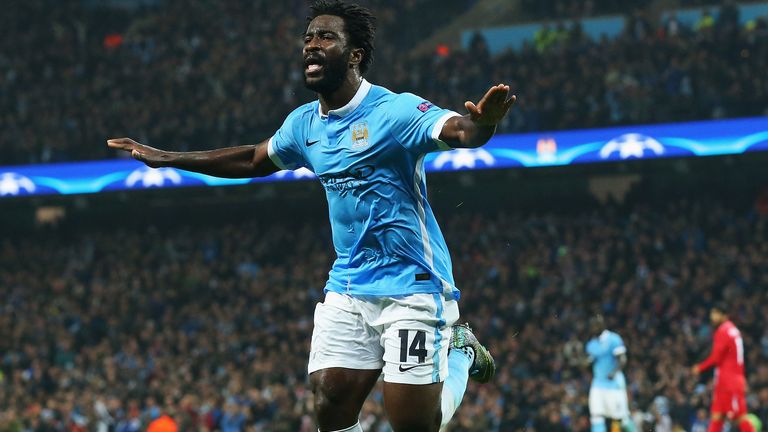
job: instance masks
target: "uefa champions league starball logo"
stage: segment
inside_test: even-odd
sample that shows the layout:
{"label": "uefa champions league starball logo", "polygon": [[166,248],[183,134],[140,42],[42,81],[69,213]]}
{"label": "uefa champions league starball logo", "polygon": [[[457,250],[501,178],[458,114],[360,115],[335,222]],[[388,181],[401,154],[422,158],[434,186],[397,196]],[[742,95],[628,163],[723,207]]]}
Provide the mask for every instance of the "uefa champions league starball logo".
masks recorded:
{"label": "uefa champions league starball logo", "polygon": [[12,172],[6,172],[4,173],[0,173],[0,196],[14,196],[24,194],[31,194],[35,192],[36,188],[35,184],[28,177]]}
{"label": "uefa champions league starball logo", "polygon": [[182,177],[177,171],[171,168],[161,168],[157,169],[147,168],[141,168],[134,170],[126,179],[124,184],[128,187],[141,187],[145,188],[156,187],[162,187],[169,183],[173,185],[178,185],[182,183]]}
{"label": "uefa champions league starball logo", "polygon": [[488,167],[495,165],[495,159],[491,153],[483,149],[454,149],[456,150],[441,153],[435,160],[433,164],[435,168],[440,169],[447,165],[452,169],[473,168],[480,165]]}
{"label": "uefa champions league starball logo", "polygon": [[600,157],[603,159],[609,159],[617,151],[621,159],[638,158],[643,158],[651,153],[654,157],[664,154],[664,146],[652,137],[636,133],[628,133],[620,136],[609,141],[600,151]]}

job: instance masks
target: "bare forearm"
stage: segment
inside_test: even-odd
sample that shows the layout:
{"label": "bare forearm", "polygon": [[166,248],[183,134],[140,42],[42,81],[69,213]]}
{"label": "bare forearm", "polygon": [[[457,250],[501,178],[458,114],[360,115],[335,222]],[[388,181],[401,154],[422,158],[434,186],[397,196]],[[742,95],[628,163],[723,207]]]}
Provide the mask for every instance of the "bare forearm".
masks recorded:
{"label": "bare forearm", "polygon": [[117,150],[129,152],[133,158],[153,168],[170,167],[226,178],[248,178],[265,176],[278,171],[278,167],[271,161],[268,155],[268,141],[264,141],[256,145],[249,145],[225,148],[207,151],[185,152],[169,152],[145,145],[128,138],[115,138],[106,140],[108,147]]}
{"label": "bare forearm", "polygon": [[248,178],[260,175],[254,165],[254,154],[256,150],[256,145],[241,146],[225,148],[207,151],[181,152],[163,152],[161,166],[172,167],[219,177],[230,178]]}
{"label": "bare forearm", "polygon": [[455,117],[451,120],[455,121],[456,134],[446,144],[456,148],[477,148],[487,143],[495,133],[496,129],[496,125],[480,125],[471,119],[469,115],[459,117]]}

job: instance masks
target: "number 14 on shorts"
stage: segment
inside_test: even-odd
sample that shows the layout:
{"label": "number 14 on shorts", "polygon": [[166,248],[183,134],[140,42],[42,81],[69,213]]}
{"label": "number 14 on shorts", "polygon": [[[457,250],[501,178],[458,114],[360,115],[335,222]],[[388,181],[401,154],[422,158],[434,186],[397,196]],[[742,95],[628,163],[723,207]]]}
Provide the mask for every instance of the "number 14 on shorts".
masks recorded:
{"label": "number 14 on shorts", "polygon": [[415,330],[411,331],[406,329],[401,329],[398,333],[400,340],[400,363],[409,363],[409,358],[415,358],[417,363],[424,363],[428,355],[428,352],[426,348],[426,332],[421,330]]}

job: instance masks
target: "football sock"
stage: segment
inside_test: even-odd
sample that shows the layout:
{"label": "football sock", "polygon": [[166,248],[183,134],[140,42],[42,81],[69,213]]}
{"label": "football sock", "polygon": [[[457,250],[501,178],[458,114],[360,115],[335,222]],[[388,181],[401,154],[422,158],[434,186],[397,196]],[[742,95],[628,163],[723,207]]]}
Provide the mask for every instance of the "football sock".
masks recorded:
{"label": "football sock", "polygon": [[724,423],[722,419],[717,419],[719,420],[712,419],[710,422],[708,429],[708,432],[721,432],[723,428]]}
{"label": "football sock", "polygon": [[607,432],[606,424],[605,422],[605,418],[601,417],[591,417],[590,420],[591,428],[591,432]]}
{"label": "football sock", "polygon": [[622,421],[621,428],[623,432],[637,432],[637,429],[635,424],[633,420],[628,417]]}
{"label": "football sock", "polygon": [[441,410],[442,414],[441,429],[450,421],[461,402],[466,389],[469,376],[469,370],[473,363],[474,359],[474,351],[470,349],[465,350],[455,349],[450,349],[448,356],[448,375],[444,382],[441,397]]}
{"label": "football sock", "polygon": [[[351,426],[351,427],[336,431],[332,431],[335,432],[363,432],[363,430],[359,422],[359,420],[355,425]],[[319,430],[318,428],[318,432],[323,432]]]}

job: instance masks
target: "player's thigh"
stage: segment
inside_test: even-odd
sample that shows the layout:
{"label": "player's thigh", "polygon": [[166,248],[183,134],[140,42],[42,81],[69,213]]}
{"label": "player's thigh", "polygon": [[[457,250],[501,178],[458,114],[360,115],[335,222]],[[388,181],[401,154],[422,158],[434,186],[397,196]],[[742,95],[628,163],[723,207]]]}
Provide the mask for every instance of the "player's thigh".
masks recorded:
{"label": "player's thigh", "polygon": [[419,385],[384,382],[384,403],[387,414],[394,432],[438,432],[441,421],[441,401],[442,383],[425,384]]}
{"label": "player's thigh", "polygon": [[597,388],[592,387],[590,390],[588,400],[590,415],[591,416],[597,419],[597,418],[608,417],[607,400],[605,389]]}
{"label": "player's thigh", "polygon": [[729,393],[731,406],[730,412],[733,419],[737,419],[742,417],[748,414],[747,406],[746,401],[746,390],[741,390],[735,389]]}
{"label": "player's thigh", "polygon": [[416,294],[401,298],[388,300],[389,304],[383,308],[380,314],[374,321],[382,331],[380,341],[383,351],[383,365],[384,381],[388,383],[419,385],[435,384],[444,381],[448,373],[448,365],[447,358],[451,335],[451,327],[458,318],[458,308],[454,300],[447,300],[440,294]]}
{"label": "player's thigh", "polygon": [[720,419],[725,418],[728,413],[732,411],[732,400],[730,392],[716,388],[714,391],[710,411],[712,419]]}
{"label": "player's thigh", "polygon": [[339,430],[354,424],[364,401],[381,373],[383,349],[380,344],[380,335],[366,323],[352,299],[335,293],[328,293],[324,302],[318,304],[315,311],[313,331],[308,368],[312,389],[315,395],[315,411],[321,430]]}
{"label": "player's thigh", "polygon": [[341,368],[328,368],[315,371],[310,374],[310,382],[314,395],[314,402],[315,414],[320,431],[334,431],[348,428],[357,422],[361,408],[368,395],[380,376],[380,370],[361,370]]}
{"label": "player's thigh", "polygon": [[458,308],[454,300],[445,298],[439,294],[417,294],[403,298],[391,300],[389,305],[385,307],[377,321],[383,328],[381,343],[384,349],[384,390],[385,408],[395,431],[438,431],[440,424],[440,400],[442,385],[448,374],[448,363],[447,358],[451,335],[451,327],[458,318]]}
{"label": "player's thigh", "polygon": [[615,419],[624,419],[629,417],[629,411],[627,394],[626,390],[620,389],[610,390],[607,397],[606,406],[608,412],[606,416]]}
{"label": "player's thigh", "polygon": [[370,326],[363,317],[355,300],[350,297],[329,291],[323,303],[317,303],[314,316],[314,325],[311,343],[308,370],[309,374],[321,369],[337,367],[352,369],[369,370],[381,369],[383,365],[383,348],[380,343],[380,335],[378,331]]}

